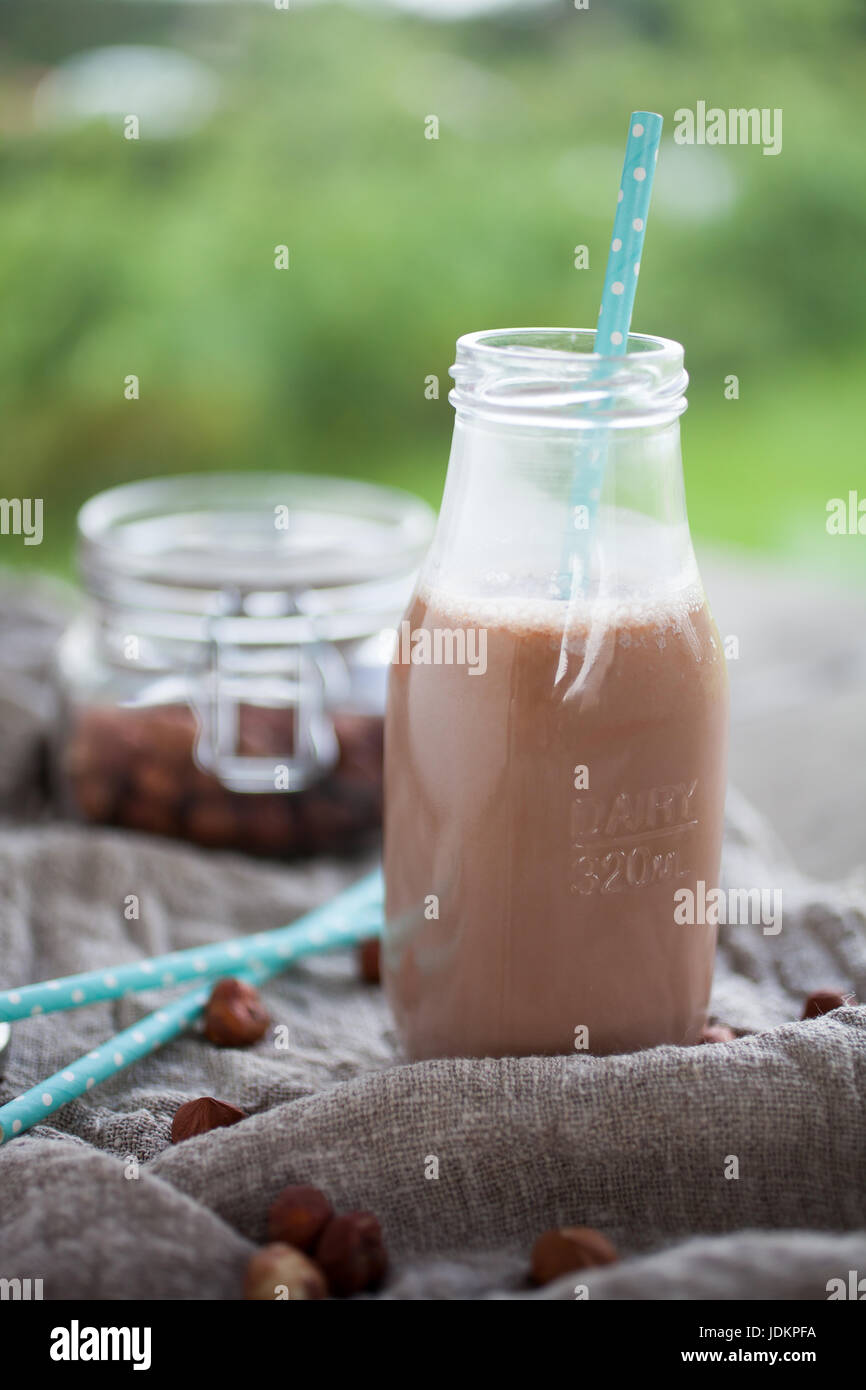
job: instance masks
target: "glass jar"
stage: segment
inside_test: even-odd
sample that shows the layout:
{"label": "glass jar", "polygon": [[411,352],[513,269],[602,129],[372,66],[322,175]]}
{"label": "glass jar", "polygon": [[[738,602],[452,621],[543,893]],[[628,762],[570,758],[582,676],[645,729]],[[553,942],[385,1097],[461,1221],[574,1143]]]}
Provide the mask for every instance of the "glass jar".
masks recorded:
{"label": "glass jar", "polygon": [[401,631],[390,675],[386,730],[384,978],[400,1032],[412,1057],[630,1051],[662,1043],[693,1044],[705,1023],[716,943],[713,925],[683,924],[682,904],[717,885],[725,787],[728,694],[725,658],[698,576],[686,514],[678,429],[687,381],[679,344],[633,334],[622,358],[596,356],[592,331],[518,328],[461,337],[453,370],[454,438],[440,518]]}
{"label": "glass jar", "polygon": [[432,531],[432,514],[425,504],[396,490],[340,479],[299,475],[221,474],[160,478],[119,487],[91,498],[79,513],[79,566],[88,602],[61,642],[58,663],[65,712],[58,752],[65,808],[88,820],[188,839],[201,845],[277,856],[352,849],[381,822],[382,726],[390,633],[411,589],[415,570]]}

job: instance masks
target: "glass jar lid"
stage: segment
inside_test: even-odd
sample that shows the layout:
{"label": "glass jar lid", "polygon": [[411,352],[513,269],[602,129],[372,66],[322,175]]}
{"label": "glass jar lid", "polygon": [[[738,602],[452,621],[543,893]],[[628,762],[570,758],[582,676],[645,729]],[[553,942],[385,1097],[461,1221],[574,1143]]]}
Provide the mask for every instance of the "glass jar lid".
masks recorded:
{"label": "glass jar lid", "polygon": [[415,497],[390,487],[319,475],[250,473],[188,475],[147,480],[117,487],[92,497],[79,512],[79,567],[89,593],[120,606],[166,615],[214,617],[223,614],[268,621],[303,614],[316,618],[318,634],[334,641],[375,630],[382,612],[394,610],[396,587],[403,592],[433,534],[432,509]]}

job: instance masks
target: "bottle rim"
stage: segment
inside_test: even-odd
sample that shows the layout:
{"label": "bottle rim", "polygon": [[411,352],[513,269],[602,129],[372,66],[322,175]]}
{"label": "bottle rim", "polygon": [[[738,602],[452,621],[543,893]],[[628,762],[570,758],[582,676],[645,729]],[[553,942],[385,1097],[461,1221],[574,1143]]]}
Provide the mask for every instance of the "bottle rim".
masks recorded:
{"label": "bottle rim", "polygon": [[448,397],[458,412],[507,423],[545,424],[579,428],[614,428],[621,425],[656,424],[678,417],[686,408],[685,392],[688,382],[682,345],[671,339],[638,333],[628,335],[625,354],[614,356],[594,352],[596,329],[536,327],[483,330],[461,336],[457,341],[457,357],[451,373],[456,384]]}

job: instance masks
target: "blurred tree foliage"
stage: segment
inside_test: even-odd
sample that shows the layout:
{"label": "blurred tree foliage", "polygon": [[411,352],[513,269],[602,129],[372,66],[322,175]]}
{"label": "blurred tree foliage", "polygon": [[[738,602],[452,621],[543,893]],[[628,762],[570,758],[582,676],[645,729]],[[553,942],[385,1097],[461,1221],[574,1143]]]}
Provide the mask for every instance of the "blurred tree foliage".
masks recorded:
{"label": "blurred tree foliage", "polygon": [[[577,12],[569,0],[456,25],[330,4],[279,12],[268,5],[119,3],[115,0],[5,0],[0,6],[0,303],[0,395],[4,494],[45,497],[47,543],[27,560],[62,562],[76,505],[97,488],[140,475],[206,469],[280,468],[374,476],[439,498],[451,431],[447,371],[460,332],[507,324],[595,322],[628,112],[635,105],[662,111],[667,123],[634,327],[683,340],[693,384],[686,428],[689,499],[696,531],[743,544],[796,552],[834,568],[852,561],[853,545],[827,543],[824,501],[866,482],[862,458],[866,213],[866,148],[860,134],[866,36],[863,4],[851,0],[724,0],[612,0]],[[120,119],[40,129],[29,116],[38,75],[71,54],[108,44],[145,42],[184,50],[220,79],[219,110],[199,132],[170,140],[124,140]],[[679,147],[671,140],[676,109],[707,106],[783,108],[783,152],[773,159],[754,147]],[[290,270],[274,269],[274,246],[290,246]],[[574,269],[574,245],[590,247],[590,270]],[[124,399],[124,377],[140,377],[141,399]],[[724,378],[739,376],[740,400],[724,400]],[[424,379],[439,376],[441,399],[425,400]],[[439,118],[439,140],[424,139],[425,117]]]}

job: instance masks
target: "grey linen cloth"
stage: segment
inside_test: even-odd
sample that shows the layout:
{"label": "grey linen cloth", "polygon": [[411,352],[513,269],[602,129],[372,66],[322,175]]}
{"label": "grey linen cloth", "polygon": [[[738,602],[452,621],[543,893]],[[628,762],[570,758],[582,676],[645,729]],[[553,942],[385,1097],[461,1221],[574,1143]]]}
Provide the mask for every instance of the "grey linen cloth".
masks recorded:
{"label": "grey linen cloth", "polygon": [[[245,1262],[264,1236],[267,1206],[287,1182],[320,1184],[339,1208],[369,1208],[379,1215],[393,1262],[383,1299],[572,1299],[579,1282],[593,1299],[827,1298],[827,1280],[866,1272],[866,1008],[846,1007],[821,1020],[797,1023],[805,995],[815,987],[845,988],[866,999],[866,889],[862,882],[819,886],[799,875],[764,822],[732,792],[726,829],[725,882],[784,889],[784,926],[775,937],[752,925],[721,928],[712,1014],[745,1034],[733,1043],[691,1048],[665,1047],[630,1056],[435,1061],[411,1065],[402,1060],[380,989],[360,983],[350,952],[318,958],[263,989],[275,1023],[288,1025],[289,1047],[281,1051],[270,1034],[250,1050],[218,1049],[189,1034],[105,1083],[0,1150],[0,1278],[42,1278],[46,1299],[239,1298]],[[82,829],[56,821],[42,800],[44,740],[54,718],[47,655],[63,613],[56,599],[6,585],[0,637],[0,985],[6,987],[279,925],[332,894],[368,867],[323,861],[287,868],[108,830]],[[152,994],[17,1023],[0,1091],[0,1104],[154,1008],[164,995]],[[564,1223],[603,1229],[622,1253],[621,1263],[532,1290],[525,1281],[529,1250],[540,1231]],[[242,1107],[251,1118],[176,1146],[169,1141],[172,1114],[183,1100],[207,1093]],[[123,900],[132,892],[140,898],[140,917],[126,921]]]}

